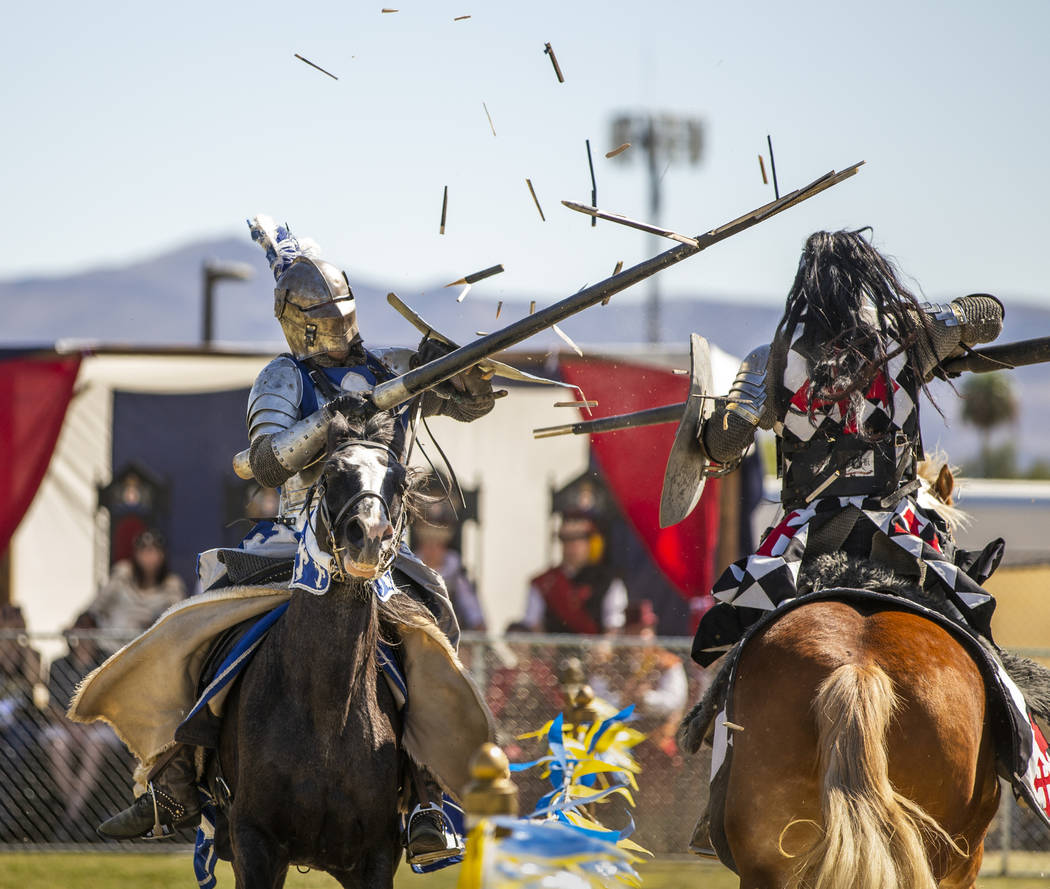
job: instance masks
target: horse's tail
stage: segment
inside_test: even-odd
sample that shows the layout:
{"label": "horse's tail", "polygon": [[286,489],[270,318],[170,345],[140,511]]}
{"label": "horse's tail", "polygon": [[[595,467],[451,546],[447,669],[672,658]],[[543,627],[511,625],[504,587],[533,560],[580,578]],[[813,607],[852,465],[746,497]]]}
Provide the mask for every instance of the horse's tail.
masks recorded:
{"label": "horse's tail", "polygon": [[823,837],[804,855],[796,874],[797,886],[809,889],[893,889],[904,886],[916,889],[935,889],[936,883],[927,852],[927,841],[941,842],[960,855],[964,853],[939,824],[918,805],[895,791],[890,782],[886,733],[898,702],[889,676],[876,665],[847,664],[837,668],[819,687],[814,703],[819,735],[818,750]]}

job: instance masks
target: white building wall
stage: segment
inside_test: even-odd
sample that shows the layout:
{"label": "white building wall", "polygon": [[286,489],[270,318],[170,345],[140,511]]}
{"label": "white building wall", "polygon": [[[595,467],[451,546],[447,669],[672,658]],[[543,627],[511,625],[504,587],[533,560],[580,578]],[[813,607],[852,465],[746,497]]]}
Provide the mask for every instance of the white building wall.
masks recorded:
{"label": "white building wall", "polygon": [[[568,390],[551,387],[514,388],[508,397],[497,402],[492,413],[478,422],[465,424],[439,417],[429,423],[465,488],[481,487],[479,510],[483,531],[479,536],[475,526],[467,526],[464,542],[464,559],[469,570],[477,570],[477,585],[489,629],[499,631],[524,614],[526,579],[547,566],[550,520],[550,487],[560,487],[585,470],[588,462],[588,436],[569,436],[533,440],[532,428],[574,421],[579,415],[574,409],[554,408],[552,403],[577,397]],[[434,447],[427,448],[432,460],[440,466]],[[425,461],[418,457],[412,462],[425,467]]]}

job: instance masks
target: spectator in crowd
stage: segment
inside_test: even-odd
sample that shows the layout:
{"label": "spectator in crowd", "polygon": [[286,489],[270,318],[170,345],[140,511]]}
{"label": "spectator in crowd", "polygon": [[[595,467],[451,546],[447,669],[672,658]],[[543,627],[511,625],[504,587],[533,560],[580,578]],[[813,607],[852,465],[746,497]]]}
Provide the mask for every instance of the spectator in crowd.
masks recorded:
{"label": "spectator in crowd", "polygon": [[[141,630],[148,628],[163,611],[185,597],[185,589],[182,579],[169,570],[163,535],[154,530],[146,530],[135,538],[131,559],[118,561],[113,567],[110,576],[88,609],[94,616],[100,629]],[[115,643],[107,643],[103,646],[108,651],[116,648]]]}
{"label": "spectator in crowd", "polygon": [[584,511],[566,511],[562,516],[558,536],[563,554],[558,564],[530,580],[523,624],[533,631],[550,633],[597,634],[614,634],[623,628],[627,596],[625,585],[615,574],[605,558],[603,537],[592,515]]}
{"label": "spectator in crowd", "polygon": [[412,548],[423,563],[440,574],[448,591],[460,628],[464,630],[485,630],[484,617],[475,588],[464,567],[460,553],[451,546],[456,530],[457,517],[445,499],[427,504],[424,515],[412,525],[411,534]]}
{"label": "spectator in crowd", "polygon": [[34,738],[40,717],[34,701],[34,689],[42,683],[41,655],[29,645],[26,623],[20,607],[10,604],[5,604],[0,607],[0,743],[7,748],[22,749]]}
{"label": "spectator in crowd", "polygon": [[99,628],[92,612],[83,612],[64,633],[68,653],[50,664],[48,680],[49,704],[52,724],[44,731],[44,746],[59,799],[63,801],[62,810],[56,830],[56,840],[73,841],[81,838],[83,812],[104,773],[106,753],[112,751],[120,755],[121,745],[115,733],[101,722],[88,725],[71,722],[65,714],[79,681],[104,661],[105,655],[93,633]]}
{"label": "spectator in crowd", "polygon": [[649,600],[640,600],[627,605],[623,635],[646,640],[651,644],[626,647],[621,650],[620,662],[623,678],[620,694],[621,705],[635,704],[639,719],[639,727],[648,733],[651,742],[669,756],[677,755],[674,735],[688,703],[688,677],[681,657],[655,644],[655,629],[658,619]]}
{"label": "spectator in crowd", "polygon": [[22,843],[33,833],[25,815],[35,812],[45,792],[43,770],[35,766],[34,758],[46,717],[35,703],[43,694],[40,654],[29,644],[25,619],[18,605],[4,604],[0,606],[0,843]]}
{"label": "spectator in crowd", "polygon": [[106,659],[95,634],[99,628],[97,618],[93,612],[85,611],[76,617],[73,623],[63,634],[67,647],[67,654],[53,661],[50,665],[48,673],[48,685],[49,705],[54,715],[64,717],[77,686],[82,678],[101,664]]}

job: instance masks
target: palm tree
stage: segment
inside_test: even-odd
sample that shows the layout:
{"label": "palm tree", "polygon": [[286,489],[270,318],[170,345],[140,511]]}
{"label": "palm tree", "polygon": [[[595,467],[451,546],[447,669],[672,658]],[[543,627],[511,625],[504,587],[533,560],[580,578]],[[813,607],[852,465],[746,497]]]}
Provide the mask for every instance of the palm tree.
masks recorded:
{"label": "palm tree", "polygon": [[975,427],[981,438],[981,474],[987,476],[991,461],[991,433],[995,428],[1016,421],[1018,414],[1018,404],[1014,394],[1011,379],[1004,373],[973,374],[967,379],[962,388],[963,405],[962,414],[963,421]]}

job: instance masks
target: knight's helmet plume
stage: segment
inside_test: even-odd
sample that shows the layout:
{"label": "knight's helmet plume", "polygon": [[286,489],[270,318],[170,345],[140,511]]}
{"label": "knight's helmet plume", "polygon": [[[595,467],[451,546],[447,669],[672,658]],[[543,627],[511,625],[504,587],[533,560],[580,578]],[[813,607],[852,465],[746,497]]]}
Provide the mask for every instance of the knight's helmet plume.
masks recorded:
{"label": "knight's helmet plume", "polygon": [[355,299],[346,274],[335,266],[320,259],[320,248],[313,240],[296,238],[286,224],[278,225],[269,216],[259,215],[248,220],[252,239],[263,248],[276,281],[274,310],[292,354],[300,360],[332,353],[345,353],[358,335]]}

